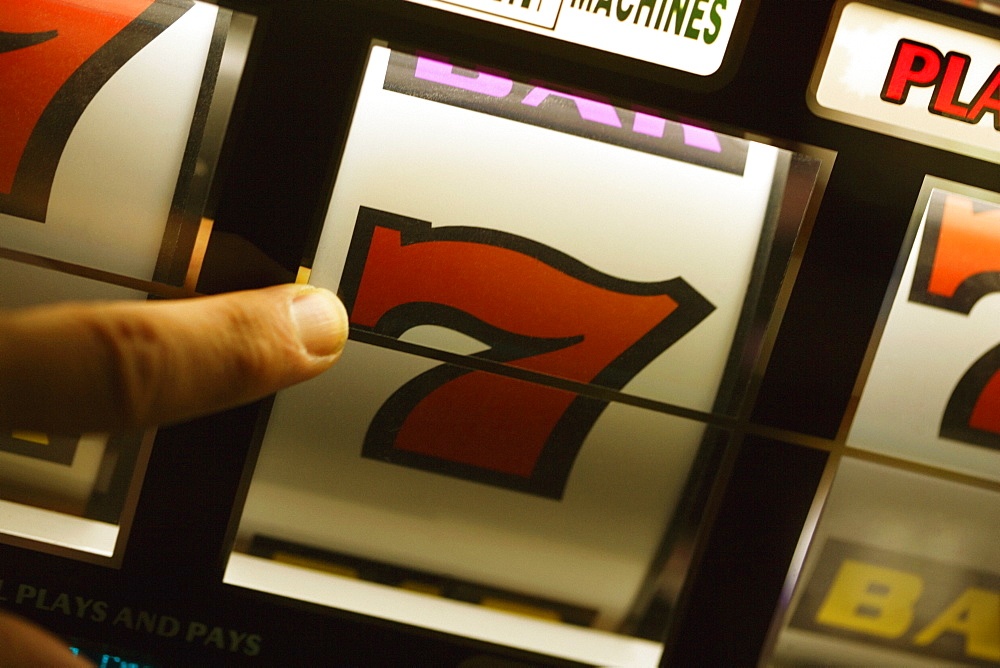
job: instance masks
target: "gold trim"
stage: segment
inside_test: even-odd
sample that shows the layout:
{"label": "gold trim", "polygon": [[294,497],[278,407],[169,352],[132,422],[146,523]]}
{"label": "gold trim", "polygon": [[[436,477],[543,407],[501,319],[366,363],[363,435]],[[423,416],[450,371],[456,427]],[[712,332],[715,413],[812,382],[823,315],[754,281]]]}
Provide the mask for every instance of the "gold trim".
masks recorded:
{"label": "gold trim", "polygon": [[183,288],[193,293],[195,292],[203,265],[214,222],[211,218],[203,217],[200,222],[198,230],[192,248],[187,272],[184,281]]}

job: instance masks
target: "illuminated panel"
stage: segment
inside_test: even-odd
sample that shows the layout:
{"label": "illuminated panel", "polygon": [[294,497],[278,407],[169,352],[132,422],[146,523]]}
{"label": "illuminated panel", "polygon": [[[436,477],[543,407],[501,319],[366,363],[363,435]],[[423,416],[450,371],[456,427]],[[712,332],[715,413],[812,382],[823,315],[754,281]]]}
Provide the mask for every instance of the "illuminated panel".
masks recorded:
{"label": "illuminated panel", "polygon": [[973,571],[951,565],[856,544],[831,541],[824,545],[811,579],[801,599],[791,625],[796,627],[954,660],[1000,663],[1000,575],[991,572]]}
{"label": "illuminated panel", "polygon": [[[778,159],[778,150],[603,102],[429,59],[374,49],[311,280],[335,285],[349,302],[355,334],[379,337],[378,344],[393,346],[405,331],[406,343],[439,352],[474,356],[539,383],[546,374],[704,411],[714,410],[761,243],[767,243],[766,212]],[[430,275],[445,265],[449,279]],[[392,250],[391,235],[403,236]]]}
{"label": "illuminated panel", "polygon": [[998,492],[848,457],[841,460],[814,535],[803,535],[811,546],[773,655],[767,663],[779,665],[892,666],[934,668],[944,665],[1000,666],[1000,547],[994,530],[1000,520]]}
{"label": "illuminated panel", "polygon": [[891,2],[840,2],[809,89],[808,102],[817,115],[940,148],[1000,163],[1000,32]]}
{"label": "illuminated panel", "polygon": [[249,29],[250,21],[239,19],[241,29],[231,32],[233,13],[193,0],[124,0],[64,2],[56,0],[27,0],[6,4],[0,15],[0,144],[0,246],[53,259],[142,279],[182,282],[184,269],[172,266],[175,254],[184,265],[202,212],[203,192],[215,160],[209,149],[217,138],[204,139],[207,119],[216,120],[230,102],[228,95],[214,96],[223,53],[229,49],[228,69],[243,61],[230,50],[230,35]]}
{"label": "illuminated panel", "polygon": [[897,270],[901,273],[886,301],[887,317],[873,357],[848,438],[848,444],[994,479],[1000,478],[1000,284],[1000,195],[927,178],[915,216],[915,231]]}
{"label": "illuminated panel", "polygon": [[418,3],[578,44],[704,76],[715,74],[723,61],[741,6],[740,0],[445,0],[410,0]]}
{"label": "illuminated panel", "polygon": [[[272,407],[239,528],[241,544],[261,535],[594,610],[594,627],[617,629],[644,588],[676,510],[701,501],[681,497],[703,480],[691,480],[694,463],[726,442],[728,432],[682,414],[731,416],[746,390],[745,369],[772,309],[774,294],[761,287],[781,283],[801,215],[776,221],[792,159],[788,152],[555,87],[376,46],[371,50],[309,280],[340,292],[351,317],[351,338],[338,365],[316,379],[279,393]],[[230,581],[284,595],[302,596],[276,580],[249,583],[234,570]],[[342,605],[317,592],[307,600]]]}
{"label": "illuminated panel", "polygon": [[[464,462],[397,447],[388,461],[361,456],[364,445],[378,427],[375,414],[400,388],[423,374],[452,365],[382,347],[351,341],[339,363],[319,381],[292,388],[276,398],[240,524],[241,535],[264,534],[334,550],[536,596],[598,609],[597,627],[615,628],[632,604],[677,504],[706,429],[704,424],[611,401],[587,429],[572,433],[580,442],[571,452],[548,450],[555,457],[523,475],[492,469],[480,461]],[[529,419],[523,412],[500,414],[501,421],[474,425],[477,434],[485,434],[517,456],[518,442],[503,439]],[[450,432],[462,408],[443,414]],[[476,443],[468,443],[466,456],[481,453]],[[281,587],[281,583],[261,581],[256,587]]]}

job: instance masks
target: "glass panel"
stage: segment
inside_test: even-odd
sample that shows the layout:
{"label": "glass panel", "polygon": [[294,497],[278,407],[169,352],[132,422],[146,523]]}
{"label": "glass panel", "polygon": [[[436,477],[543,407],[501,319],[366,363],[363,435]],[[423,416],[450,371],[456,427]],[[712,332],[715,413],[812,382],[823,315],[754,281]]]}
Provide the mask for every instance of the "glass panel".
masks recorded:
{"label": "glass panel", "polygon": [[[471,438],[496,441],[495,461],[467,463],[460,453],[446,463],[417,449],[442,445],[432,438],[388,456],[400,466],[364,456],[359,447],[378,427],[377,412],[400,386],[430,371],[449,373],[462,368],[384,348],[355,342],[324,384],[295,387],[277,398],[240,527],[240,551],[279,562],[490,607],[528,613],[536,617],[603,629],[618,629],[629,615],[663,539],[664,529],[683,501],[682,492],[706,432],[705,424],[617,403],[608,404],[575,451],[548,464],[544,475],[522,475],[507,471],[525,459],[523,441],[511,440],[510,430],[476,415]],[[253,587],[300,598],[299,574],[252,582]],[[311,600],[338,607],[349,603],[307,584]],[[513,381],[532,400],[536,384]],[[712,435],[705,450],[721,448],[723,435]],[[245,558],[237,561],[227,581],[247,567]],[[518,430],[527,419],[509,415],[510,428]],[[393,594],[363,594],[376,597],[366,611]],[[400,619],[390,606],[375,613]],[[623,449],[620,434],[628,432],[630,447]],[[420,615],[401,621],[427,623]],[[500,384],[507,378],[486,373]],[[542,392],[568,393],[541,386]],[[303,410],[314,417],[303,421]]]}
{"label": "glass panel", "polygon": [[[185,0],[35,0],[6,4],[0,22],[0,148],[0,309],[22,308],[63,301],[141,299],[192,294],[200,261],[195,244],[212,226],[203,216],[208,191],[255,20],[210,4]],[[0,540],[113,565],[120,557],[153,433],[57,435],[0,429]]]}
{"label": "glass panel", "polygon": [[11,43],[0,49],[0,138],[0,247],[135,278],[183,285],[217,154],[243,62],[253,20],[206,3],[181,0],[77,1],[33,0],[6,7],[0,21],[0,30]]}
{"label": "glass panel", "polygon": [[798,585],[769,666],[837,665],[921,666],[1000,665],[1000,569],[1000,544],[996,539],[996,528],[1000,522],[1000,496],[996,489],[988,489],[845,457],[840,465]]}
{"label": "glass panel", "polygon": [[775,307],[793,277],[787,270],[821,162],[797,153],[557,89],[377,46],[372,49],[322,232],[307,280],[340,291],[351,315],[351,339],[338,366],[324,376],[278,394],[269,417],[226,576],[228,583],[604,665],[656,665],[660,645],[626,635],[660,638],[675,591],[660,585],[684,579],[691,533],[698,523],[729,430],[751,393],[751,379],[778,315]]}
{"label": "glass panel", "polygon": [[882,328],[872,340],[867,372],[859,383],[860,400],[846,439],[850,445],[994,480],[1000,480],[1000,348],[1000,209],[1000,195],[927,176],[913,215],[910,232],[883,308]]}
{"label": "glass panel", "polygon": [[[702,411],[734,412],[745,386],[732,383],[757,351],[744,351],[749,327],[761,307],[768,315],[775,295],[759,293],[767,272],[783,274],[792,247],[786,237],[777,243],[775,229],[791,156],[779,149],[539,86],[451,66],[435,60],[377,48],[372,53],[319,248],[311,282],[338,286],[351,312],[354,336],[395,347],[407,331],[406,344],[428,354],[474,355],[493,367],[501,365],[547,383],[566,381]],[[469,336],[490,352],[470,351]],[[465,346],[454,341],[454,332],[464,333]]]}
{"label": "glass panel", "polygon": [[[149,446],[141,433],[110,435],[90,434],[71,437],[8,430],[0,432],[0,540],[17,542],[15,538],[34,540],[107,557],[113,555],[127,501],[134,504],[138,491],[138,482]],[[146,298],[144,293],[34,266],[0,259],[0,308],[18,308],[69,300],[113,300]]]}

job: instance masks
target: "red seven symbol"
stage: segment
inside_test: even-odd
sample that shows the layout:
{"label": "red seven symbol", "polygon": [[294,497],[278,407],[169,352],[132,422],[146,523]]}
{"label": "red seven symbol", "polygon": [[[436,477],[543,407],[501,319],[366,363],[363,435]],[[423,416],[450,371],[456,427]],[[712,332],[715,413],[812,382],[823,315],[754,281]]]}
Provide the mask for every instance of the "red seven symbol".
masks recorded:
{"label": "red seven symbol", "polygon": [[967,314],[981,298],[991,293],[1000,291],[1000,207],[978,200],[940,191],[933,191],[928,203],[925,227],[909,301]]}
{"label": "red seven symbol", "polygon": [[0,120],[0,212],[44,223],[54,175],[65,144],[84,110],[103,85],[130,59],[193,5],[192,0],[73,0],[0,0]]}
{"label": "red seven symbol", "polygon": [[[1000,291],[1000,206],[942,191],[933,191],[928,204],[925,228],[909,300],[968,315],[979,300],[989,294]],[[943,414],[940,435],[955,440],[1000,449],[1000,345],[987,352],[968,369],[953,390]]]}
{"label": "red seven symbol", "polygon": [[[433,227],[427,222],[361,207],[340,287],[354,330],[396,339],[414,326],[434,324],[458,331],[490,346],[472,357],[495,364],[495,372],[447,364],[424,372],[402,386],[381,406],[368,429],[362,452],[364,456],[553,498],[561,497],[579,447],[609,401],[544,384],[552,377],[619,391],[639,371],[711,313],[715,307],[681,278],[655,283],[634,282],[604,274],[555,249],[518,235],[476,227]],[[531,379],[515,378],[505,367],[526,371]]]}
{"label": "red seven symbol", "polygon": [[1000,344],[990,350],[972,365],[965,373],[954,389],[943,415],[940,434],[943,437],[992,448],[1000,449]]}

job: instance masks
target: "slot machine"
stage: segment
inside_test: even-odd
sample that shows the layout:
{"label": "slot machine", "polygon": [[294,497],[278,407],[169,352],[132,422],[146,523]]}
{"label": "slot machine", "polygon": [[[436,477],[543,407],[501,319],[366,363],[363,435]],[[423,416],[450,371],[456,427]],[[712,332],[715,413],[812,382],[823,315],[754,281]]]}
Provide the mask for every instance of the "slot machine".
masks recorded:
{"label": "slot machine", "polygon": [[338,292],[351,318],[344,358],[323,375],[255,403],[180,424],[121,434],[0,433],[0,605],[55,632],[101,666],[250,665],[632,666],[679,665],[1000,665],[1000,29],[996,0],[839,0],[790,4],[748,0],[339,0],[4,0],[0,13],[0,307],[11,309],[61,301],[182,299],[282,283],[309,283]]}

